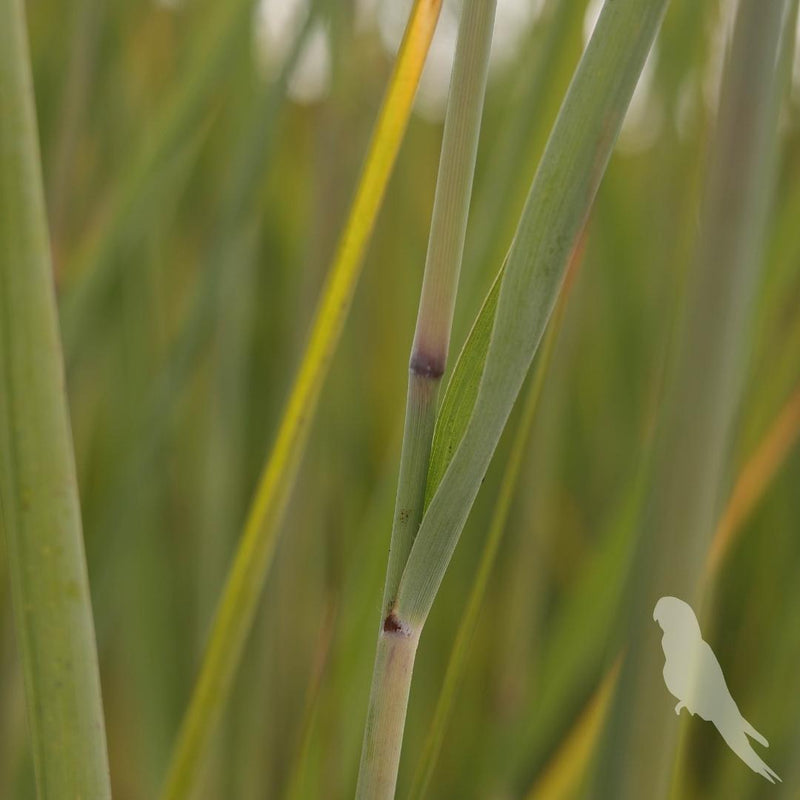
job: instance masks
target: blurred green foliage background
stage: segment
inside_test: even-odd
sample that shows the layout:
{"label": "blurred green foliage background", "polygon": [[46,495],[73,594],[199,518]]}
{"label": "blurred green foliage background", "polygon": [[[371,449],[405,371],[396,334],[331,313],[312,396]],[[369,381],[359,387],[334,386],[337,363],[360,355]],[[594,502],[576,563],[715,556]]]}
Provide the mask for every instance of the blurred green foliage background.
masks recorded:
{"label": "blurred green foliage background", "polygon": [[[115,798],[154,798],[191,690],[212,615],[259,470],[270,445],[354,186],[409,6],[396,0],[292,2],[104,2],[47,3],[32,0],[27,6],[48,209],[59,296]],[[642,478],[696,227],[720,70],[733,4],[673,0],[593,210],[586,245],[550,365],[513,508],[429,797],[524,797],[581,714],[610,663],[607,644],[633,538]],[[413,118],[380,217],[352,312],[330,374],[243,668],[205,773],[203,798],[349,797],[355,785],[396,485],[407,367],[429,227],[458,4],[446,3]],[[727,468],[726,495],[789,403],[789,419],[777,439],[785,446],[765,484],[721,561],[713,627],[705,628],[739,706],[773,744],[766,758],[785,780],[781,788],[768,787],[733,757],[710,726],[695,724],[688,793],[698,797],[800,797],[800,581],[800,457],[793,446],[800,427],[800,72],[782,110],[778,184],[768,225],[763,277],[749,339],[747,383]],[[528,186],[598,4],[572,0],[501,0],[453,342],[457,351],[509,244]],[[513,417],[423,635],[415,672],[401,766],[399,796],[409,789],[493,508],[514,422]],[[14,640],[6,577],[0,593],[0,795],[20,799],[34,796],[21,675]],[[653,702],[674,705],[666,690]]]}

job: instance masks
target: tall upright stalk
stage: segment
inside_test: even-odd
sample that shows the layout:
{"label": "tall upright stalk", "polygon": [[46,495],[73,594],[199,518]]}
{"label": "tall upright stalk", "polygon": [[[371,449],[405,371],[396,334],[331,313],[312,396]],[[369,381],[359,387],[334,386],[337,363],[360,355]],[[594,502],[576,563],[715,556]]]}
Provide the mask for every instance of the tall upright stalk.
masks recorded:
{"label": "tall upright stalk", "polygon": [[[410,681],[410,669],[419,636],[554,305],[566,268],[567,261],[587,216],[621,126],[623,117],[666,7],[666,0],[624,0],[606,4],[568,91],[532,185],[502,276],[488,348],[473,408],[463,406],[458,413],[469,414],[464,433],[427,507],[413,541],[395,592],[386,593],[394,598],[382,624],[368,716],[358,793],[361,797],[391,797],[394,789],[404,714],[397,711],[397,704],[406,702]],[[412,653],[411,662],[394,651],[402,648]],[[379,670],[394,671],[395,684]]]}
{"label": "tall upright stalk", "polygon": [[425,493],[439,388],[446,363],[469,209],[488,70],[496,0],[468,0],[463,7],[447,109],[427,255],[415,333],[410,359],[404,436],[380,629],[356,796],[364,798],[389,798],[394,797],[411,676],[420,631],[407,629],[395,623],[390,613],[405,564],[424,510]]}
{"label": "tall upright stalk", "polygon": [[96,646],[83,544],[81,520],[70,425],[64,389],[64,374],[44,205],[34,100],[22,0],[0,0],[0,271],[0,522],[7,540],[17,634],[21,653],[38,796],[42,798],[111,798]]}
{"label": "tall upright stalk", "polygon": [[619,616],[627,647],[620,680],[599,756],[592,797],[667,797],[678,730],[662,680],[663,655],[659,646],[660,632],[651,617],[659,596],[675,595],[699,608],[705,590],[704,569],[713,533],[732,430],[742,388],[747,327],[755,298],[762,261],[761,249],[773,185],[779,101],[779,58],[790,1],[741,0],[724,74],[694,265],[685,313],[679,331],[675,364],[659,430],[653,480],[626,602]]}
{"label": "tall upright stalk", "polygon": [[400,581],[393,613],[402,627],[420,628],[426,620],[555,303],[566,270],[567,262],[588,214],[609,159],[636,84],[666,8],[666,0],[617,0],[605,4],[562,106],[536,174],[506,261],[483,372],[468,424],[422,520]]}
{"label": "tall upright stalk", "polygon": [[395,512],[384,596],[384,607],[386,612],[397,591],[397,586],[422,515],[430,449],[435,420],[438,391],[446,365],[470,202],[493,28],[495,0],[469,0],[463,9],[444,131],[427,255],[415,332],[410,359],[405,427]]}

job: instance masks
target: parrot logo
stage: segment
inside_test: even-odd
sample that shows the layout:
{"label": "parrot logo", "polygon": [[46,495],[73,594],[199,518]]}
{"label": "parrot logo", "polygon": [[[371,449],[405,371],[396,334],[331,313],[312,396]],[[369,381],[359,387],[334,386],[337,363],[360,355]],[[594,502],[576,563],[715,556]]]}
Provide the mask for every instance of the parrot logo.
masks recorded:
{"label": "parrot logo", "polygon": [[692,715],[697,714],[704,720],[712,722],[729,747],[754,771],[772,783],[782,780],[757,754],[747,737],[751,737],[765,747],[769,746],[767,741],[742,715],[728,688],[718,661],[709,644],[703,640],[698,621],[691,607],[682,600],[669,596],[658,599],[653,616],[663,631],[662,646],[665,656],[663,675],[666,686],[670,693],[679,700],[674,711],[678,714],[686,707]]}

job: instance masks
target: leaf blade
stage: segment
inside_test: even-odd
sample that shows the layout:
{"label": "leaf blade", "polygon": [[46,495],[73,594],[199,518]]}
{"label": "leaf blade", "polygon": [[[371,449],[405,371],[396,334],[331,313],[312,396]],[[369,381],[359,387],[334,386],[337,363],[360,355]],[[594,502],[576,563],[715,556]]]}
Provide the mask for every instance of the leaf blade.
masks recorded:
{"label": "leaf blade", "polygon": [[475,407],[463,437],[425,515],[407,563],[398,594],[397,611],[401,618],[416,625],[425,621],[555,301],[570,252],[583,225],[603,173],[639,75],[666,8],[666,0],[649,0],[645,3],[627,1],[606,4],[565,99],[532,186],[511,250],[500,290],[497,313]]}
{"label": "leaf blade", "polygon": [[45,215],[37,127],[22,0],[4,0],[0,5],[0,95],[4,109],[0,115],[0,526],[5,530],[17,635],[21,653],[38,796],[110,798],[109,773],[96,644],[84,550],[81,517],[69,416],[64,389],[64,369],[57,317],[50,249]]}

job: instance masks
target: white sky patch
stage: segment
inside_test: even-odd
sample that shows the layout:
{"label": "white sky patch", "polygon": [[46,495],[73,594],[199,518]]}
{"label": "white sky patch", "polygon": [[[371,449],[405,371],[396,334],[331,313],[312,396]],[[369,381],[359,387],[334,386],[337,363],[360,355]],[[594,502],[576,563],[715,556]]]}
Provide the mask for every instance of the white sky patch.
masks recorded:
{"label": "white sky patch", "polygon": [[709,32],[706,66],[702,78],[702,91],[704,103],[711,114],[715,116],[718,105],[724,65],[730,45],[738,3],[738,0],[719,0],[717,8],[717,15]]}
{"label": "white sky patch", "polygon": [[795,36],[793,59],[792,80],[792,99],[795,104],[800,103],[800,14],[798,14]]}
{"label": "white sky patch", "polygon": [[355,7],[355,28],[357,32],[362,33],[370,30],[374,27],[376,11],[378,4],[378,0],[355,0],[354,9]]}
{"label": "white sky patch", "polygon": [[173,12],[182,9],[185,4],[184,0],[153,0],[156,6]]}
{"label": "white sky patch", "polygon": [[658,45],[654,44],[647,58],[633,94],[621,129],[617,145],[620,152],[631,155],[646,151],[655,144],[662,130],[665,114],[663,99],[655,87],[655,76],[658,57]]}
{"label": "white sky patch", "polygon": [[584,14],[583,25],[583,44],[585,48],[593,32],[604,4],[604,0],[589,0]]}
{"label": "white sky patch", "polygon": [[675,127],[679,138],[684,141],[691,138],[696,132],[700,117],[701,99],[699,81],[696,71],[692,70],[684,78],[679,88],[676,103]]}
{"label": "white sky patch", "polygon": [[[617,148],[622,154],[632,155],[646,151],[655,143],[662,129],[665,116],[664,103],[655,86],[655,76],[658,57],[658,44],[654,44],[646,60],[632,97],[628,110],[624,119],[617,144]],[[590,0],[585,11],[583,23],[583,45],[587,46],[598,20],[605,0]]]}
{"label": "white sky patch", "polygon": [[512,63],[516,58],[534,24],[541,16],[547,4],[547,0],[498,0],[497,5],[492,45],[490,57],[490,70],[502,69]]}
{"label": "white sky patch", "polygon": [[[460,4],[453,0],[444,0],[438,23],[430,47],[417,92],[414,110],[429,121],[442,121],[447,98],[458,29]],[[386,51],[393,56],[397,54],[412,5],[411,0],[385,0],[377,4],[376,19],[381,41]]]}
{"label": "white sky patch", "polygon": [[[440,17],[421,78],[414,111],[424,118],[434,122],[443,120],[445,113],[463,0],[444,0]],[[542,12],[547,0],[497,0],[497,6],[490,62],[490,71],[501,68],[514,60],[532,25]],[[374,14],[382,42],[387,52],[394,56],[398,50],[412,4],[410,0],[359,0],[357,7],[357,24],[367,26],[370,15]]]}
{"label": "white sky patch", "polygon": [[[257,59],[266,76],[273,77],[279,72],[290,52],[310,11],[310,0],[260,0],[256,12],[254,28],[255,32]],[[326,97],[330,86],[331,72],[331,60],[330,43],[327,31],[321,23],[316,23],[310,31],[294,68],[288,80],[287,93],[290,99],[301,105],[316,103]]]}

